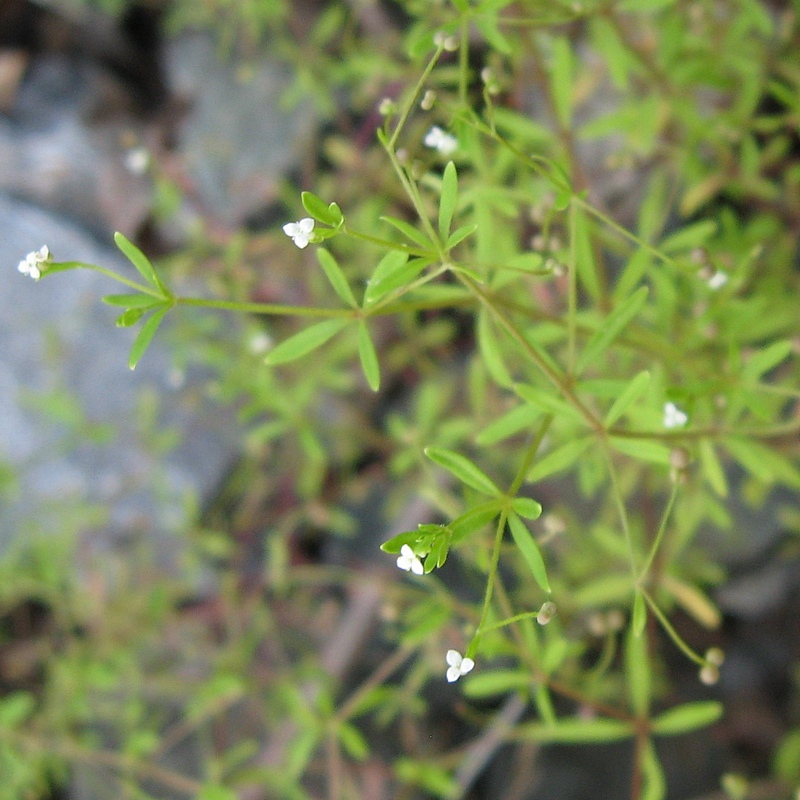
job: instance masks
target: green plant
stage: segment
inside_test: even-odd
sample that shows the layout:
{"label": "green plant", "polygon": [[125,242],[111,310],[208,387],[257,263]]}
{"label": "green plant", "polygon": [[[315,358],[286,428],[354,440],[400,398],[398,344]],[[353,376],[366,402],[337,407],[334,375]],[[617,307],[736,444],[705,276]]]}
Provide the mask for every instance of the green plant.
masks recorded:
{"label": "green plant", "polygon": [[[721,618],[707,590],[721,579],[721,566],[699,536],[706,527],[730,528],[726,497],[777,484],[799,488],[796,246],[798,163],[792,160],[797,128],[797,9],[776,20],[755,0],[697,4],[650,1],[554,3],[454,0],[450,3],[406,2],[408,64],[396,51],[350,50],[346,80],[360,75],[356,55],[406,81],[404,92],[382,103],[376,148],[357,157],[342,141],[329,142],[336,171],[320,177],[317,193],[305,192],[284,232],[308,258],[303,304],[251,302],[235,283],[227,300],[183,296],[137,247],[117,233],[116,242],[138,271],[139,279],[34,252],[19,268],[37,278],[81,267],[101,271],[132,291],[104,298],[121,311],[118,326],[140,326],[129,361],[135,368],[164,317],[188,306],[266,316],[266,330],[279,341],[255,365],[253,355],[219,369],[248,401],[251,444],[288,454],[301,517],[321,516],[344,533],[352,522],[341,506],[321,500],[327,480],[372,448],[390,476],[389,516],[419,493],[428,503],[428,516],[382,545],[414,578],[383,590],[397,620],[386,633],[396,649],[345,699],[325,677],[293,669],[265,682],[277,700],[266,712],[242,677],[277,624],[274,614],[253,603],[224,617],[237,628],[236,647],[215,652],[207,679],[188,700],[187,723],[195,731],[240,703],[256,716],[254,736],[210,760],[204,779],[182,786],[200,798],[225,798],[252,781],[279,797],[314,797],[314,754],[324,749],[329,797],[359,796],[356,782],[342,764],[370,757],[369,727],[423,714],[422,688],[427,682],[464,679],[464,695],[480,705],[514,694],[532,711],[506,734],[510,741],[586,743],[633,741],[632,798],[660,799],[668,793],[656,742],[710,725],[725,712],[714,696],[674,703],[665,654],[671,646],[695,664],[700,683],[714,685],[725,657],[719,647],[693,645],[674,623],[679,611],[712,631]],[[296,588],[313,607],[317,585],[356,582],[355,574],[288,570],[286,535],[296,516],[272,531],[264,588],[279,598]],[[396,781],[428,795],[460,796],[453,753],[391,753]],[[630,172],[637,203],[629,218],[617,219],[603,170],[585,162],[584,142],[613,135],[606,161]],[[288,717],[283,770],[257,763],[258,736]],[[404,396],[401,407],[376,418],[353,410],[388,385]],[[598,92],[609,92],[611,107],[593,113],[588,100]],[[537,96],[525,99],[527,75],[534,75]],[[22,715],[12,695],[9,730]],[[222,602],[235,605],[236,590],[226,585]],[[734,484],[731,463],[740,465],[746,477]],[[157,748],[156,729],[141,741]]]}

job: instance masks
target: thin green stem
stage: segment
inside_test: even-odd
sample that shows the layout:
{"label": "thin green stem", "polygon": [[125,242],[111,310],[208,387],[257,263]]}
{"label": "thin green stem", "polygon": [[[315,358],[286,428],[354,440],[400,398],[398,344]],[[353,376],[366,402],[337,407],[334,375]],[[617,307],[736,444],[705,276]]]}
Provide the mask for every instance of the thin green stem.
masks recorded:
{"label": "thin green stem", "polygon": [[573,375],[575,368],[576,346],[577,302],[577,243],[576,230],[577,206],[575,202],[571,202],[569,207],[570,223],[570,239],[568,273],[567,343],[567,370],[569,375]]}
{"label": "thin green stem", "polygon": [[[502,542],[510,506],[507,506],[501,511],[497,526],[480,620],[475,633],[468,649],[468,654],[472,655],[476,650],[488,616],[496,578]],[[532,462],[553,419],[552,415],[547,415],[543,420],[527,451],[511,485],[509,496],[514,496],[523,482]]]}
{"label": "thin green stem", "polygon": [[[97,272],[141,293],[151,296],[160,300],[167,300],[170,298],[151,286],[137,283],[113,271],[98,265],[77,261],[71,261],[67,262],[60,262],[50,265],[50,268],[44,273],[59,271],[63,271],[74,268],[82,268]],[[52,269],[58,266],[58,270]]]}
{"label": "thin green stem", "polygon": [[328,318],[355,318],[357,312],[352,309],[345,309],[310,307],[275,304],[258,303],[185,297],[175,297],[175,304],[228,310],[244,313],[281,316],[292,315],[303,317]]}
{"label": "thin green stem", "polygon": [[665,631],[676,646],[691,660],[701,666],[705,666],[707,661],[691,649],[673,627],[665,615],[658,606],[648,592],[640,587],[641,594]]}
{"label": "thin green stem", "polygon": [[420,257],[431,257],[435,258],[437,255],[436,251],[411,246],[404,243],[399,243],[353,230],[345,225],[342,225],[342,232],[354,238],[373,244],[377,245],[385,249],[401,251]]}
{"label": "thin green stem", "polygon": [[442,54],[444,47],[440,43],[435,53],[427,65],[402,111],[392,134],[387,143],[387,149],[394,151],[398,139],[423,89],[425,84]]}
{"label": "thin green stem", "polygon": [[640,570],[637,585],[641,585],[649,570],[659,548],[665,532],[667,524],[677,497],[678,491],[678,481],[674,481],[672,487],[671,493],[662,515],[658,531],[655,537],[648,555],[643,565]]}
{"label": "thin green stem", "polygon": [[607,443],[603,441],[603,449],[611,481],[612,493],[618,512],[626,543],[632,576],[635,586],[638,580],[635,555],[627,512],[616,472]]}

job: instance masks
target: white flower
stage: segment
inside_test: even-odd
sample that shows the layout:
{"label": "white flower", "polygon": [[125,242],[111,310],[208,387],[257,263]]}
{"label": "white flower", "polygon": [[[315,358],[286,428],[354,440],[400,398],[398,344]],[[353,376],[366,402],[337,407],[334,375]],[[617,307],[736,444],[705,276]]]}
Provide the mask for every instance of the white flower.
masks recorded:
{"label": "white flower", "polygon": [[46,265],[53,260],[48,247],[46,244],[40,250],[29,253],[24,260],[19,262],[18,269],[22,274],[28,275],[35,280],[39,280],[43,272],[46,271]]}
{"label": "white flower", "polygon": [[672,402],[667,402],[664,407],[664,428],[671,429],[682,427],[687,423],[688,417],[686,413],[681,410]]}
{"label": "white flower", "polygon": [[288,223],[283,226],[284,233],[291,238],[296,246],[301,249],[305,248],[309,243],[314,228],[315,222],[312,218],[304,218],[296,222]]}
{"label": "white flower", "polygon": [[718,269],[707,281],[708,286],[713,290],[716,290],[727,284],[729,278],[728,274]]}
{"label": "white flower", "polygon": [[410,571],[417,575],[423,575],[424,569],[422,562],[417,556],[409,545],[406,544],[401,547],[401,554],[397,560],[397,565],[401,570]]}
{"label": "white flower", "polygon": [[457,139],[452,135],[447,133],[437,126],[433,126],[423,139],[425,146],[435,149],[441,154],[445,156],[449,155],[457,149],[458,145]]}
{"label": "white flower", "polygon": [[446,675],[447,681],[452,683],[462,676],[466,674],[472,670],[475,664],[472,658],[464,657],[457,651],[452,649],[447,651],[446,656],[446,661],[449,666]]}

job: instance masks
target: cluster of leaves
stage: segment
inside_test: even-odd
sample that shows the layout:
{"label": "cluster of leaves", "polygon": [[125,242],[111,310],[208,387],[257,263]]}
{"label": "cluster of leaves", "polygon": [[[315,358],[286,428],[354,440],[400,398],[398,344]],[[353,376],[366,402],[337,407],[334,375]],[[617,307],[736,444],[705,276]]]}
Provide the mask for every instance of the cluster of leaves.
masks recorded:
{"label": "cluster of leaves", "polygon": [[[714,553],[700,545],[703,532],[734,525],[725,501],[734,493],[762,497],[774,484],[799,489],[796,242],[800,169],[796,161],[800,32],[796,10],[776,19],[758,0],[689,4],[664,0],[565,3],[489,0],[407,3],[407,32],[381,49],[360,33],[347,4],[331,3],[297,51],[285,45],[316,94],[331,94],[323,73],[365,99],[364,75],[385,76],[371,98],[373,109],[391,92],[373,147],[363,152],[344,136],[327,141],[331,168],[294,208],[316,220],[311,246],[291,264],[307,269],[300,306],[217,300],[218,307],[270,315],[267,331],[278,341],[265,356],[217,359],[221,384],[244,398],[250,440],[282,462],[304,508],[319,510],[323,489],[366,454],[379,459],[390,482],[387,514],[422,494],[430,516],[382,544],[388,554],[413,551],[425,574],[387,592],[399,618],[386,635],[397,650],[375,679],[343,701],[322,681],[306,694],[288,679],[272,685],[278,711],[292,718],[285,771],[253,771],[276,797],[307,797],[302,781],[324,746],[338,792],[342,752],[355,761],[376,757],[356,720],[368,714],[382,725],[422,716],[421,686],[444,677],[444,641],[462,642],[477,666],[464,681],[465,696],[485,705],[511,694],[523,699],[531,714],[508,735],[516,741],[587,743],[635,740],[632,797],[658,800],[668,791],[654,742],[710,725],[724,712],[714,697],[668,705],[673,683],[660,656],[669,641],[713,684],[720,666],[719,652],[700,653],[675,630],[678,608],[703,628],[716,629],[721,617],[708,592],[722,575]],[[142,324],[131,357],[133,367],[165,314],[180,304],[205,304],[172,291],[141,252],[121,237],[117,241],[147,284],[106,300],[125,309],[118,324]],[[396,780],[442,798],[458,793],[450,753],[393,755]],[[226,710],[249,693],[231,665],[207,690]],[[240,773],[215,767],[198,797],[232,797]],[[448,161],[422,143],[432,125],[446,127],[458,142]],[[284,588],[286,555],[273,531],[269,589]],[[776,762],[782,778],[795,782],[797,736],[789,737]],[[16,699],[3,730],[15,730],[30,710]],[[326,508],[332,527],[348,529],[347,515]]]}

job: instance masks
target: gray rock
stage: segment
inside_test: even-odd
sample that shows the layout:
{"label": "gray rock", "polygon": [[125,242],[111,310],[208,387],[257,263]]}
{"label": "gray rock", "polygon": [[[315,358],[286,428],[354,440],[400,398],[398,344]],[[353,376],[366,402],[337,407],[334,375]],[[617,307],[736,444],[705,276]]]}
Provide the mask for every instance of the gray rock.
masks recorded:
{"label": "gray rock", "polygon": [[[0,195],[0,230],[4,244],[4,288],[0,300],[0,457],[17,480],[7,482],[0,507],[0,551],[14,540],[31,534],[56,532],[70,509],[89,520],[91,506],[102,510],[101,538],[110,546],[134,534],[159,537],[186,526],[186,497],[205,498],[219,482],[236,452],[237,428],[231,413],[222,413],[206,395],[207,377],[199,367],[177,375],[161,331],[133,373],[127,367],[128,352],[136,330],[117,329],[114,324],[117,310],[100,302],[104,294],[123,291],[118,283],[86,269],[48,276],[37,283],[16,272],[17,261],[46,242],[57,260],[83,260],[130,275],[134,270],[117,251],[100,245],[76,226],[22,202]],[[156,404],[156,426],[139,424],[148,405]],[[166,448],[158,439],[165,429],[173,432],[177,444]],[[236,326],[226,324],[227,335],[236,336]]]}
{"label": "gray rock", "polygon": [[311,139],[315,121],[311,107],[281,108],[281,97],[290,82],[290,68],[274,60],[260,56],[257,60],[243,64],[219,58],[212,35],[193,33],[183,35],[168,44],[166,58],[168,81],[172,91],[189,102],[189,114],[182,124],[178,147],[184,167],[192,179],[204,212],[227,225],[237,225],[276,199],[279,179],[300,160]]}

